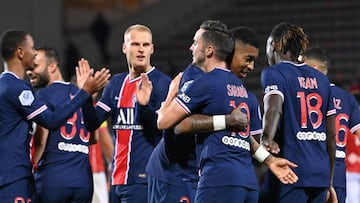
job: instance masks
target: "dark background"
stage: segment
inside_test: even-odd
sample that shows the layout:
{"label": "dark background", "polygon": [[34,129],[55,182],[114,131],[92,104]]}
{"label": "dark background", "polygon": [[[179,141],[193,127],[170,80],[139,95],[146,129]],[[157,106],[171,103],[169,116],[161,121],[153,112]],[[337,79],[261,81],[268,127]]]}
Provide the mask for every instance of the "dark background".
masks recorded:
{"label": "dark background", "polygon": [[96,69],[106,66],[111,69],[112,74],[127,71],[126,59],[122,52],[123,33],[128,26],[137,23],[147,25],[152,29],[155,52],[152,58],[152,65],[172,76],[172,77],[191,62],[191,54],[188,49],[192,43],[193,35],[203,20],[210,19],[217,19],[227,24],[229,28],[242,25],[251,27],[260,38],[261,46],[260,55],[255,64],[255,71],[248,76],[244,81],[248,88],[256,94],[260,101],[262,96],[260,84],[260,74],[263,68],[267,66],[267,60],[265,54],[265,44],[272,27],[282,21],[287,21],[302,26],[310,42],[309,46],[319,46],[327,49],[331,55],[333,61],[329,74],[330,80],[339,86],[348,89],[352,84],[359,83],[360,75],[358,64],[360,56],[360,1],[341,0],[337,1],[326,0],[312,1],[301,1],[281,0],[277,1],[261,0],[228,0],[224,1],[214,0],[184,0],[180,1],[170,0],[30,0],[13,0],[0,2],[0,31],[16,28],[25,30],[32,34],[35,39],[37,45],[48,44],[58,49],[61,55],[63,71],[66,79],[70,79],[79,58],[85,56]]}

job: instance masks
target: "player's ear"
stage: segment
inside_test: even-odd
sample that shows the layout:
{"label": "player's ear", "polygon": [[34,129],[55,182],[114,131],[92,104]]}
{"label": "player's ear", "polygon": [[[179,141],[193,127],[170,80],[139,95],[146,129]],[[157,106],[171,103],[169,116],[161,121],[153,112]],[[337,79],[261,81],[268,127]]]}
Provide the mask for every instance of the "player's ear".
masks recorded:
{"label": "player's ear", "polygon": [[22,47],[17,47],[16,52],[15,50],[15,54],[18,58],[22,59],[24,55],[24,52]]}
{"label": "player's ear", "polygon": [[280,47],[279,42],[277,42],[273,40],[271,43],[272,48],[273,52],[279,52],[280,50],[279,51]]}
{"label": "player's ear", "polygon": [[49,64],[48,69],[49,72],[52,73],[56,71],[58,66],[56,62],[53,62]]}
{"label": "player's ear", "polygon": [[126,53],[126,44],[124,42],[122,45],[122,51],[125,55]]}
{"label": "player's ear", "polygon": [[215,51],[213,46],[212,45],[208,45],[205,49],[205,53],[208,58],[209,58],[214,54],[214,50]]}

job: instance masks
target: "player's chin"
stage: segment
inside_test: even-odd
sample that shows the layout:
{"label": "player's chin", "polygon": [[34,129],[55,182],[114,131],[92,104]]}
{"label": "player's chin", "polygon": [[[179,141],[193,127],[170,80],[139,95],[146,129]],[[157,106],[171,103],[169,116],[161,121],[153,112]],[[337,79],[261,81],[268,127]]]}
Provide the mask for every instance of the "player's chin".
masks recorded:
{"label": "player's chin", "polygon": [[241,72],[240,75],[242,78],[246,78],[247,77],[247,73]]}
{"label": "player's chin", "polygon": [[37,79],[36,78],[34,79],[30,79],[30,81],[31,85],[35,85],[37,83]]}

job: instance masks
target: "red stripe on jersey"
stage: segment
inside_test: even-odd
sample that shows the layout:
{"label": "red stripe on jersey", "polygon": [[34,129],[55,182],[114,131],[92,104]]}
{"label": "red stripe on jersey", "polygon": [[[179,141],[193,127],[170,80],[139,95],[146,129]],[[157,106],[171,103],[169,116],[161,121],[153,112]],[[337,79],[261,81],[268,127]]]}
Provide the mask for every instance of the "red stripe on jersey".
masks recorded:
{"label": "red stripe on jersey", "polygon": [[112,185],[127,184],[127,180],[129,169],[130,160],[131,144],[132,130],[117,130],[116,136],[117,138],[115,145],[115,159],[114,168],[112,176]]}
{"label": "red stripe on jersey", "polygon": [[[116,130],[115,156],[114,169],[112,175],[112,185],[127,184],[127,180],[129,169],[130,160],[131,146],[132,134],[133,136],[133,130]],[[118,108],[135,108],[136,94],[135,96],[136,90],[136,83],[140,78],[130,81],[128,75],[125,79],[120,91],[119,97]]]}
{"label": "red stripe on jersey", "polygon": [[124,79],[124,83],[122,85],[121,90],[120,88],[119,98],[118,102],[117,107],[122,108],[134,108],[135,101],[136,97],[135,92],[136,94],[136,84],[139,79],[140,81],[140,77],[130,81],[129,76],[129,75]]}

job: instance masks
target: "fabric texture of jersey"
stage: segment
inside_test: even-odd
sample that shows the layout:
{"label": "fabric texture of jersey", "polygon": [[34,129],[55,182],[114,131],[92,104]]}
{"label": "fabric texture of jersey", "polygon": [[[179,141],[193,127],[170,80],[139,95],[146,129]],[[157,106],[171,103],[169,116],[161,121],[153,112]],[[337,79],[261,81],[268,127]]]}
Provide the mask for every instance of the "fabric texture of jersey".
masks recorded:
{"label": "fabric texture of jersey", "polygon": [[[62,126],[57,129],[49,131],[45,150],[37,166],[37,169],[35,173],[36,188],[51,187],[92,187],[92,174],[89,159],[89,145],[90,133],[85,128],[83,121],[83,115],[80,107]],[[54,109],[63,104],[74,96],[78,90],[78,87],[71,83],[59,82],[55,82],[50,85],[38,91],[37,96],[40,99],[45,102],[49,109]]]}
{"label": "fabric texture of jersey", "polygon": [[34,95],[30,83],[19,78],[13,73],[6,71],[0,75],[0,130],[0,152],[1,156],[0,161],[2,163],[0,169],[0,186],[25,178],[28,178],[32,176],[32,164],[30,158],[30,147],[29,145],[31,137],[29,131],[31,128],[31,121],[35,121],[40,124],[49,128],[53,128],[58,126],[65,121],[68,116],[84,102],[90,97],[85,91],[79,91],[77,94],[77,98],[65,107],[54,112],[49,112],[47,106],[40,102]]}
{"label": "fabric texture of jersey", "polygon": [[[200,174],[198,187],[240,186],[250,189],[258,190],[258,184],[250,153],[249,129],[245,132],[232,132],[227,130],[197,135],[196,140]],[[256,115],[250,115],[252,108],[258,108],[255,101],[250,100],[246,89],[239,78],[226,69],[220,68],[215,68],[214,70],[204,75],[193,82],[190,88],[186,90],[183,94],[179,94],[175,99],[177,103],[187,114],[198,113],[208,115],[219,115],[228,114],[235,108],[240,106],[244,112],[248,114],[249,118]]]}
{"label": "fabric texture of jersey", "polygon": [[114,75],[105,89],[101,98],[96,104],[97,116],[100,121],[104,121],[111,113],[111,117],[115,148],[115,151],[113,160],[112,185],[119,185],[139,183],[147,183],[145,168],[149,158],[154,148],[158,143],[163,134],[158,130],[156,124],[157,116],[156,112],[160,107],[161,102],[166,98],[168,89],[171,79],[161,72],[153,67],[151,70],[146,73],[152,83],[153,89],[149,104],[145,106],[139,105],[136,100],[136,84],[141,81],[140,77],[130,79],[129,73],[123,73]]}
{"label": "fabric texture of jersey", "polygon": [[[299,180],[292,186],[309,187],[328,187],[330,183],[330,161],[327,150],[326,133],[326,116],[335,114],[336,110],[334,108],[330,88],[330,84],[327,77],[318,71],[304,64],[296,64],[289,62],[281,62],[281,63],[265,68],[262,73],[261,77],[261,81],[264,92],[264,101],[270,94],[275,94],[280,95],[283,99],[283,114],[280,119],[279,126],[274,139],[279,145],[281,150],[279,156],[283,157],[297,164],[299,167],[293,169],[295,173],[299,176]],[[270,180],[279,181],[269,171]]]}
{"label": "fabric texture of jersey", "polygon": [[[155,148],[148,162],[146,170],[148,174],[166,183],[177,186],[183,186],[196,187],[198,179],[197,163],[195,151],[195,136],[190,134],[184,135],[175,135],[173,129],[170,129],[163,132],[163,137],[159,143]],[[185,69],[179,85],[179,93],[185,91],[195,79],[199,78],[204,72],[196,66],[191,64]]]}
{"label": "fabric texture of jersey", "polygon": [[336,143],[337,147],[336,152],[336,163],[333,183],[334,187],[340,187],[345,188],[346,184],[346,167],[345,162],[347,142],[347,136],[354,136],[351,134],[360,129],[360,113],[358,105],[356,100],[354,96],[348,92],[332,84],[331,88],[333,99],[334,106],[336,110],[335,126],[336,128]]}

